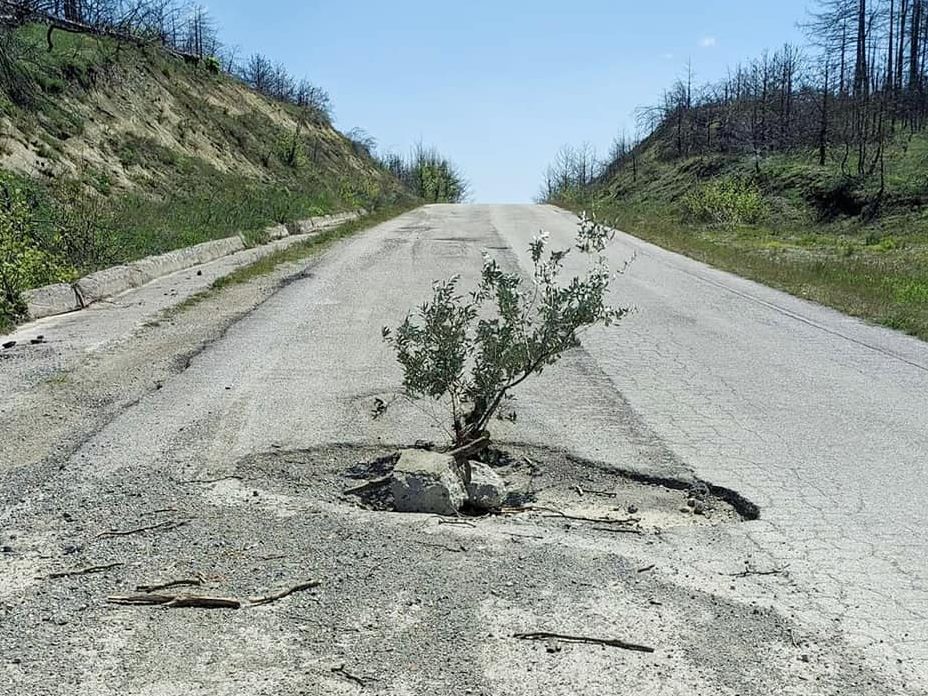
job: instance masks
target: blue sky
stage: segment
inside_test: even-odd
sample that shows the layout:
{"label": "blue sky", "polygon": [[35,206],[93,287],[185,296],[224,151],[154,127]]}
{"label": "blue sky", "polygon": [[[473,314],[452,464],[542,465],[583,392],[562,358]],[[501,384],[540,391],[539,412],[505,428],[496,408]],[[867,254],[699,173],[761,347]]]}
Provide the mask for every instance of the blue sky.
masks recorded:
{"label": "blue sky", "polygon": [[377,139],[382,149],[405,153],[418,140],[437,146],[460,165],[471,184],[477,202],[524,202],[532,199],[539,187],[542,171],[562,144],[588,141],[602,151],[623,128],[633,132],[635,107],[656,103],[663,89],[684,72],[690,59],[699,81],[721,77],[728,66],[802,37],[796,26],[812,0],[718,0],[646,2],[615,0],[466,0],[457,3],[438,0],[212,0],[208,5],[226,43],[238,45],[243,53],[259,51],[284,62],[296,76],[305,75],[331,93],[338,128],[362,127]]}

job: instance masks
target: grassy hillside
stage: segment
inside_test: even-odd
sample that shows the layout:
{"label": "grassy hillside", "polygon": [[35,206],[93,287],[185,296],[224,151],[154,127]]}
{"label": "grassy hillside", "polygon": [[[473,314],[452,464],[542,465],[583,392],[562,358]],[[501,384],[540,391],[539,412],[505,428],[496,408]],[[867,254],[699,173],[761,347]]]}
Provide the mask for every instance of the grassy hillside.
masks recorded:
{"label": "grassy hillside", "polygon": [[[3,63],[0,67],[0,190],[4,211],[0,228],[0,264],[7,297],[13,290],[71,278],[103,266],[238,232],[255,233],[272,222],[285,222],[330,211],[412,200],[406,188],[371,158],[368,152],[332,128],[325,114],[263,97],[215,69],[208,59],[192,65],[159,49],[80,34],[55,32],[52,51],[47,48],[44,26],[28,26],[4,33]],[[8,318],[22,311],[8,299],[0,314]]]}
{"label": "grassy hillside", "polygon": [[842,164],[845,152],[840,147],[829,150],[825,166],[820,166],[818,151],[793,150],[764,156],[713,154],[676,158],[670,128],[656,131],[630,154],[617,161],[591,186],[564,189],[553,201],[574,209],[586,208],[613,219],[621,229],[675,251],[843,311],[928,339],[928,135],[897,133],[888,146],[885,159],[885,180],[881,190],[879,171],[853,177]]}

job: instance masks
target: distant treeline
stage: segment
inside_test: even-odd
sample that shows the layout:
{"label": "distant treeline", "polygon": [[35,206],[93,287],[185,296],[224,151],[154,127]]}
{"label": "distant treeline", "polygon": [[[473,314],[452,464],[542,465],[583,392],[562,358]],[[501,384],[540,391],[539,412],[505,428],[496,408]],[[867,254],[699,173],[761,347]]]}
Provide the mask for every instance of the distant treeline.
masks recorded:
{"label": "distant treeline", "polygon": [[657,105],[639,110],[637,138],[620,138],[602,161],[587,147],[564,149],[546,173],[541,196],[549,199],[565,188],[582,187],[625,166],[636,167],[640,140],[653,134],[661,135],[666,157],[679,158],[708,153],[753,155],[757,169],[768,153],[799,150],[810,151],[822,166],[834,160],[849,177],[879,176],[882,191],[887,143],[900,134],[922,132],[928,122],[928,0],[820,0],[804,25],[809,40],[807,46],[788,45],[731,70],[726,78],[714,84],[695,85],[691,69],[665,92]]}
{"label": "distant treeline", "polygon": [[391,153],[377,159],[381,165],[392,174],[419,198],[431,203],[457,203],[465,201],[469,194],[469,185],[455,164],[442,155],[434,148],[424,146],[420,144],[415,147],[407,158]]}
{"label": "distant treeline", "polygon": [[461,203],[468,199],[470,192],[470,185],[456,164],[442,154],[434,147],[426,146],[420,143],[413,147],[407,156],[391,153],[377,154],[377,140],[361,128],[352,128],[345,135],[357,155],[371,160],[395,177],[413,195],[427,203]]}

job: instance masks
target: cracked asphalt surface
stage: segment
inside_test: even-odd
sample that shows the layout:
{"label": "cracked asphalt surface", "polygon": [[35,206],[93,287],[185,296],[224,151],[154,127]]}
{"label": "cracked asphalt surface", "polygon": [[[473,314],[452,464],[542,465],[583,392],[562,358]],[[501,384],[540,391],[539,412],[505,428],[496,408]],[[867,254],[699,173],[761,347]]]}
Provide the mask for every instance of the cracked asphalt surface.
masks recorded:
{"label": "cracked asphalt surface", "polygon": [[[429,295],[432,281],[459,272],[463,289],[475,283],[484,250],[511,268],[529,269],[528,240],[543,228],[555,247],[571,244],[576,219],[548,206],[426,206],[343,242],[257,302],[226,295],[242,309],[219,317],[214,300],[153,327],[93,315],[102,340],[54,343],[56,327],[81,337],[81,315],[22,328],[19,335],[46,332],[53,344],[0,363],[16,409],[0,415],[18,437],[1,442],[0,606],[0,693],[92,694],[375,693],[597,694],[621,688],[647,694],[920,694],[928,690],[928,575],[924,484],[928,438],[928,345],[715,270],[621,234],[610,252],[616,265],[637,256],[615,287],[615,301],[637,308],[620,326],[587,332],[581,348],[517,392],[518,421],[494,426],[494,437],[600,462],[604,468],[684,481],[700,478],[737,492],[761,507],[760,520],[703,527],[682,525],[641,541],[539,519],[482,519],[477,527],[426,524],[427,518],[364,511],[338,497],[338,473],[362,455],[442,435],[431,414],[397,401],[381,419],[369,417],[374,397],[391,398],[401,374],[379,332]],[[98,366],[116,359],[154,364],[179,345],[158,338],[180,326],[188,353],[198,326],[205,346],[180,369],[144,377],[159,384],[127,395],[91,428],[75,421],[57,451],[42,434],[54,384],[30,400],[24,388],[66,364],[68,378],[89,394],[100,381]],[[239,614],[109,607],[101,599],[141,581],[198,572],[209,574],[216,592],[256,593],[319,575],[321,591]],[[540,630],[627,634],[660,646],[653,659],[569,645],[552,653],[503,638],[514,630]],[[94,533],[139,525],[160,509],[190,521],[176,530],[98,542]],[[49,584],[48,572],[110,562],[126,567]],[[561,479],[587,474],[569,458],[558,463]],[[288,463],[255,468],[255,456]],[[418,544],[425,537],[451,550]]]}

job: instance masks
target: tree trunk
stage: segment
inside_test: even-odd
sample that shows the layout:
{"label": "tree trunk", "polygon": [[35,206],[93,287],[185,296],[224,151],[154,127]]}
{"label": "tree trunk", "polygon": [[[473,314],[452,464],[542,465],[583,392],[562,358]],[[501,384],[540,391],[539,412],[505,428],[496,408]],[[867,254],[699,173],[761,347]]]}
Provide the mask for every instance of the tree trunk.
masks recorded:
{"label": "tree trunk", "polygon": [[67,21],[76,22],[81,22],[83,21],[80,3],[80,0],[64,0],[64,17]]}
{"label": "tree trunk", "polygon": [[826,60],[824,78],[823,99],[822,103],[819,136],[819,162],[820,166],[825,166],[826,162],[827,148],[828,122],[828,107],[829,85],[829,65]]}
{"label": "tree trunk", "polygon": [[895,88],[898,92],[903,89],[904,69],[904,55],[906,32],[906,28],[908,16],[909,0],[901,0],[899,13],[897,45],[896,59]]}
{"label": "tree trunk", "polygon": [[843,98],[846,93],[846,79],[847,67],[846,63],[847,43],[847,22],[845,19],[842,23],[842,32],[840,44],[839,92],[839,96]]}
{"label": "tree trunk", "polygon": [[856,96],[865,96],[868,92],[869,82],[867,52],[867,41],[866,0],[859,0],[858,5],[858,19],[856,59],[854,82],[854,90]]}
{"label": "tree trunk", "polygon": [[914,0],[912,10],[910,37],[909,66],[909,89],[914,92],[918,88],[920,81],[920,47],[919,43],[920,39],[922,15],[922,0]]}
{"label": "tree trunk", "polygon": [[895,0],[890,0],[888,29],[889,29],[887,52],[886,81],[884,88],[891,92],[895,91],[893,82],[894,68],[894,46]]}

